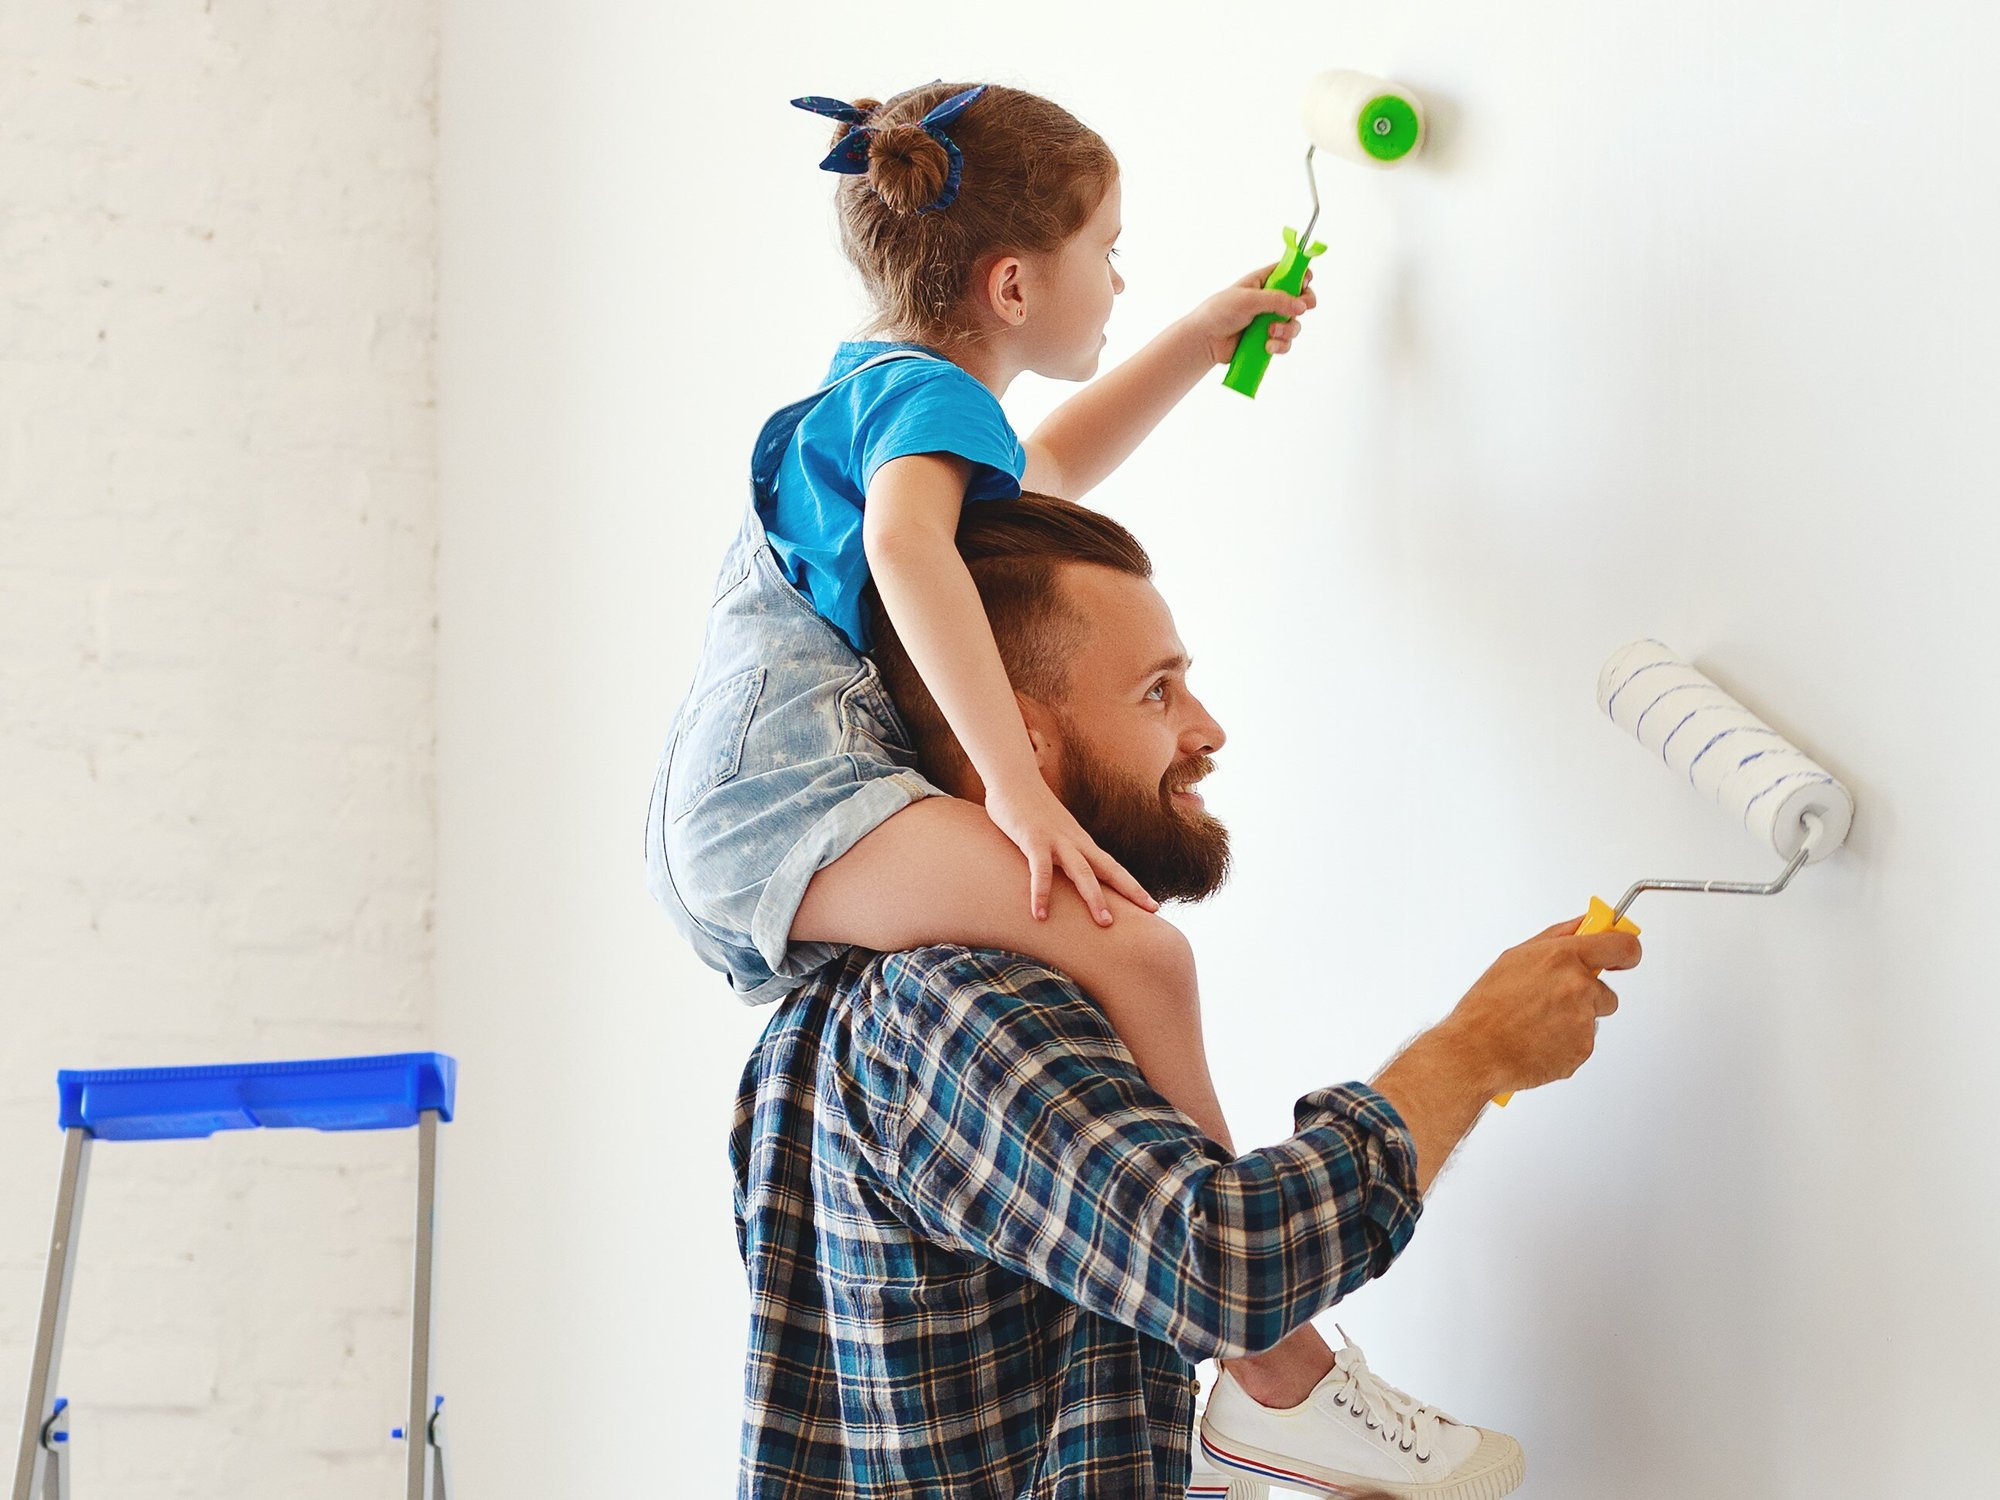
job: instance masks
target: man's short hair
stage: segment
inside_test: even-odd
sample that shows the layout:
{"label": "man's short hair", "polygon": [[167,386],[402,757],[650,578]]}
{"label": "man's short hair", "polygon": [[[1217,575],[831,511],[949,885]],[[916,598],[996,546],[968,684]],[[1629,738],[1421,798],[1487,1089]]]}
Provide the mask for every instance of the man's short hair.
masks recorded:
{"label": "man's short hair", "polygon": [[[1151,578],[1152,562],[1139,542],[1120,524],[1080,504],[1025,490],[1018,500],[975,502],[963,506],[955,541],[977,587],[1009,679],[1016,690],[1043,703],[1059,704],[1068,692],[1070,666],[1089,624],[1059,581],[1064,564],[1097,565],[1143,579]],[[920,770],[946,789],[969,785],[972,769],[958,741],[909,658],[871,585],[875,660],[913,738]]]}

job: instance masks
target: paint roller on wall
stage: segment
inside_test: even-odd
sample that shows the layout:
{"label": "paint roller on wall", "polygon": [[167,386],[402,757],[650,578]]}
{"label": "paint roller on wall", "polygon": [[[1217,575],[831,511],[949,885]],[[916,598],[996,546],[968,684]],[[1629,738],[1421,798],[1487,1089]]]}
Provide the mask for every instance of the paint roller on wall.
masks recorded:
{"label": "paint roller on wall", "polygon": [[[1380,168],[1393,167],[1415,156],[1423,142],[1425,129],[1422,103],[1411,90],[1376,77],[1351,70],[1333,70],[1314,77],[1302,97],[1301,112],[1309,142],[1306,165],[1313,210],[1303,233],[1284,228],[1284,253],[1264,285],[1300,294],[1310,260],[1328,248],[1310,239],[1321,210],[1313,161],[1315,150],[1324,150],[1343,159]],[[1259,314],[1240,337],[1223,384],[1253,398],[1271,358],[1267,345],[1273,315]]]}
{"label": "paint roller on wall", "polygon": [[[1639,895],[1648,890],[1761,895],[1781,893],[1801,866],[1824,859],[1842,845],[1852,822],[1853,797],[1839,781],[1662,643],[1646,638],[1615,651],[1599,674],[1598,705],[1620,726],[1786,861],[1780,876],[1764,884],[1720,881],[1644,880],[1632,884],[1615,908],[1594,896],[1578,933],[1640,929],[1625,915]],[[1321,210],[1313,159],[1321,148],[1348,161],[1388,169],[1417,155],[1425,139],[1425,109],[1412,89],[1354,70],[1333,70],[1314,77],[1302,97],[1301,114],[1310,143],[1305,158],[1313,209],[1303,234],[1284,228],[1285,252],[1264,285],[1298,294],[1310,261],[1328,247],[1310,239]],[[1271,357],[1267,345],[1271,315],[1260,315],[1243,331],[1223,381],[1230,388],[1254,398]]]}
{"label": "paint roller on wall", "polygon": [[[1767,844],[1787,864],[1770,883],[1649,879],[1635,882],[1615,907],[1593,896],[1579,933],[1615,930],[1639,933],[1626,914],[1641,893],[1651,890],[1770,896],[1784,890],[1801,867],[1824,859],[1844,844],[1853,818],[1853,795],[1836,778],[1660,641],[1642,638],[1615,651],[1600,672],[1597,694],[1600,709],[1695,791],[1716,804],[1760,844]],[[1504,1106],[1512,1095],[1499,1095],[1494,1101]]]}

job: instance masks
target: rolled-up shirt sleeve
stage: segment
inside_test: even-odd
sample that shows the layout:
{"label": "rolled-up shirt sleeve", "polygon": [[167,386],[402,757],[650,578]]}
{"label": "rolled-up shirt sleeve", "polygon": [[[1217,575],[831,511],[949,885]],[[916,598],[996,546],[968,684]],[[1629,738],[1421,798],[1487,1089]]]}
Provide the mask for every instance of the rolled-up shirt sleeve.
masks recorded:
{"label": "rolled-up shirt sleeve", "polygon": [[888,959],[884,982],[900,991],[896,1035],[877,1038],[889,1178],[925,1236],[1003,1265],[1094,1311],[1169,1343],[1190,1360],[1256,1353],[1386,1269],[1408,1240],[1421,1211],[1414,1144],[1400,1116],[1382,1095],[1360,1082],[1312,1090],[1295,1105],[1294,1136],[1234,1158],[1150,1086],[1098,1009],[1063,975],[1015,954],[933,947]]}

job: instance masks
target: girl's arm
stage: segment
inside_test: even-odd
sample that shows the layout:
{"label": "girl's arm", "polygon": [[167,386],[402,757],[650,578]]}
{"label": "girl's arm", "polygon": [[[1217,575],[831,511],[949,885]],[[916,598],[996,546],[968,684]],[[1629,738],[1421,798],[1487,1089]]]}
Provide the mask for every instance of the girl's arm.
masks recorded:
{"label": "girl's arm", "polygon": [[1170,324],[1138,353],[1093,381],[1051,413],[1033,432],[1026,445],[1043,449],[1056,472],[1062,498],[1078,500],[1119,466],[1174,405],[1206,375],[1213,363],[1207,341],[1189,321]]}
{"label": "girl's arm", "polygon": [[1045,918],[1054,866],[1070,877],[1101,924],[1112,920],[1098,879],[1149,911],[1158,907],[1147,892],[1085,833],[1044,782],[974,582],[953,540],[971,467],[967,460],[947,452],[901,456],[882,465],[868,486],[863,523],[863,546],[878,593],[914,665],[985,787],[987,814],[1027,856],[1031,873],[1031,912]]}
{"label": "girl's arm", "polygon": [[1275,313],[1282,320],[1271,324],[1269,346],[1274,354],[1286,353],[1299,328],[1298,315],[1316,305],[1309,268],[1301,296],[1263,288],[1275,266],[1274,262],[1203,302],[1192,313],[1172,324],[1135,355],[1062,404],[1036,428],[1027,445],[1043,451],[1060,481],[1059,496],[1076,501],[1115,470],[1164,417],[1216,364],[1230,361],[1239,334],[1258,314]]}

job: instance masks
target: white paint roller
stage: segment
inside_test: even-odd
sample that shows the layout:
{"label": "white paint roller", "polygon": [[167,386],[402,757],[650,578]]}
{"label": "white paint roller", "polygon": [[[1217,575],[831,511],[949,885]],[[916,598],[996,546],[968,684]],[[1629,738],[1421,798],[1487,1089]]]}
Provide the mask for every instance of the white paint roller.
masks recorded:
{"label": "white paint roller", "polygon": [[1768,843],[1780,858],[1789,861],[1804,847],[1808,864],[1822,860],[1843,844],[1854,814],[1851,794],[1836,778],[1658,640],[1641,639],[1616,651],[1600,671],[1597,702],[1610,718],[1703,796],[1711,799],[1761,843]]}
{"label": "white paint roller", "polygon": [[[1788,862],[1783,872],[1769,883],[1645,879],[1632,885],[1615,909],[1595,896],[1577,933],[1641,930],[1625,915],[1640,893],[1650,890],[1766,895],[1782,892],[1800,867],[1825,858],[1844,843],[1854,815],[1852,794],[1831,774],[1660,641],[1642,638],[1615,651],[1599,672],[1598,706],[1692,789],[1712,801],[1756,839]],[[1494,1101],[1504,1106],[1512,1095],[1499,1095]]]}
{"label": "white paint roller", "polygon": [[1385,168],[1395,166],[1420,150],[1424,136],[1424,116],[1421,102],[1414,92],[1390,81],[1352,70],[1332,70],[1314,77],[1302,98],[1301,113],[1307,135],[1317,148],[1364,165]]}

